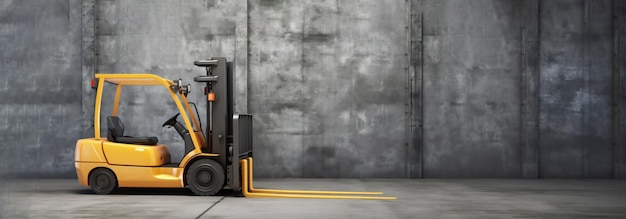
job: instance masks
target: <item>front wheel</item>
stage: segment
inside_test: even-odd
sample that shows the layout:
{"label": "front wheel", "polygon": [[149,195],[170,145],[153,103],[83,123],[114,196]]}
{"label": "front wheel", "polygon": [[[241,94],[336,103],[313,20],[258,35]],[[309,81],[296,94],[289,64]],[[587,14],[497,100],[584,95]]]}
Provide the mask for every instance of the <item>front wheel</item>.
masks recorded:
{"label": "front wheel", "polygon": [[100,194],[108,194],[112,192],[117,186],[117,180],[115,175],[110,169],[100,168],[95,170],[88,176],[89,186],[95,193]]}
{"label": "front wheel", "polygon": [[221,165],[214,160],[206,159],[201,159],[193,162],[190,167],[189,167],[185,176],[189,188],[193,193],[197,195],[204,196],[214,195],[222,189],[224,185],[225,181],[225,176],[224,171]]}

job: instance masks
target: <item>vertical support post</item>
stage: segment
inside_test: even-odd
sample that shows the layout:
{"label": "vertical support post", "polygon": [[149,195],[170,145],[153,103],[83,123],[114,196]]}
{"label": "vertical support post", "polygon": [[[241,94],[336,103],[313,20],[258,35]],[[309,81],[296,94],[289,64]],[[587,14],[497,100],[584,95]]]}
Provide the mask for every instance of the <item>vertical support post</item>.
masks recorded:
{"label": "vertical support post", "polygon": [[101,125],[100,121],[101,115],[101,108],[103,88],[105,83],[104,79],[98,81],[97,90],[95,99],[94,116],[94,128],[92,129],[94,132],[94,138],[96,139],[100,139],[101,137]]}
{"label": "vertical support post", "polygon": [[406,144],[408,151],[407,158],[407,178],[423,178],[423,105],[423,84],[422,79],[423,71],[423,18],[422,14],[418,12],[418,6],[415,0],[408,1],[409,17],[409,23],[407,27],[409,38],[409,47],[411,51],[407,54],[409,62],[407,81],[408,100],[407,107],[407,140]]}
{"label": "vertical support post", "polygon": [[626,155],[623,144],[624,137],[621,132],[622,132],[624,123],[622,114],[624,108],[622,98],[624,97],[622,85],[624,64],[621,55],[623,50],[621,40],[622,35],[620,27],[622,22],[622,0],[614,0],[613,3],[613,40],[612,81],[613,97],[612,101],[613,125],[612,127],[613,131],[613,142],[614,168],[614,178],[621,179],[626,178],[626,164],[625,157]]}
{"label": "vertical support post", "polygon": [[[250,158],[252,158],[253,153],[252,122],[252,115],[238,114],[233,114],[233,134],[232,161],[230,166],[228,167],[228,171],[229,177],[227,178],[229,187],[235,191],[238,191],[241,186],[239,160]],[[251,163],[250,168],[251,172],[253,168]],[[243,188],[247,190],[247,187]]]}
{"label": "vertical support post", "polygon": [[521,8],[522,27],[521,28],[522,39],[521,46],[521,126],[522,170],[521,174],[523,178],[539,178],[539,172],[539,97],[539,32],[540,0],[523,0]]}
{"label": "vertical support post", "polygon": [[214,76],[218,76],[218,81],[212,85],[212,90],[215,94],[215,100],[213,101],[212,114],[206,117],[212,124],[213,130],[207,130],[206,137],[207,135],[209,141],[212,141],[211,148],[211,153],[216,153],[221,155],[215,160],[226,168],[228,164],[227,159],[229,155],[228,148],[232,141],[232,120],[233,116],[232,107],[233,103],[232,88],[232,65],[223,57],[212,57],[211,60],[218,60],[218,64],[211,69]]}
{"label": "vertical support post", "polygon": [[114,98],[113,109],[111,115],[114,116],[118,116],[119,103],[121,95],[121,93],[123,85],[118,84],[116,87],[115,97]]}
{"label": "vertical support post", "polygon": [[[591,105],[590,94],[591,67],[590,64],[590,41],[589,37],[591,33],[590,27],[591,5],[591,1],[585,0],[583,2],[582,42],[582,61],[581,65],[583,80],[581,87],[583,92],[587,95],[588,99],[584,101],[584,105],[581,110],[582,115],[581,122],[582,132],[585,135],[590,135],[590,109]],[[584,178],[588,178],[590,169],[589,158],[590,151],[589,149],[590,145],[582,143],[581,146],[581,176]]]}
{"label": "vertical support post", "polygon": [[81,138],[93,137],[94,131],[94,119],[95,90],[91,86],[90,81],[95,78],[96,66],[95,41],[96,4],[95,0],[82,0],[82,28],[81,32],[82,36],[82,49],[81,47],[82,59],[81,61],[82,65],[81,73],[82,79],[82,113]]}
{"label": "vertical support post", "polygon": [[247,113],[248,109],[248,97],[247,93],[248,87],[248,47],[249,42],[248,38],[249,20],[248,0],[237,0],[236,4],[238,9],[235,18],[236,25],[235,34],[235,56],[233,61],[237,70],[235,73],[236,80],[235,85],[236,90],[234,90],[235,94],[234,96],[235,100],[234,107],[236,112],[243,113]]}

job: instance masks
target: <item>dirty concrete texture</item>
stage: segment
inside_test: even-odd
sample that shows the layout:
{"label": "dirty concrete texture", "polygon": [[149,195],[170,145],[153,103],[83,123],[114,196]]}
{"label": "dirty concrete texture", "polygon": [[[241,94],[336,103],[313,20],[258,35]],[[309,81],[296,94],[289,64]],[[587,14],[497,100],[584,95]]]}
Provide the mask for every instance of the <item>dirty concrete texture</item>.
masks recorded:
{"label": "dirty concrete texture", "polygon": [[521,37],[519,33],[520,21],[517,11],[517,1],[476,1],[471,4],[464,4],[460,1],[423,1],[424,24],[423,28],[424,48],[423,70],[424,110],[424,176],[432,177],[520,177],[520,114],[519,109],[520,95],[519,90]]}
{"label": "dirty concrete texture", "polygon": [[540,77],[539,98],[541,102],[539,111],[540,153],[540,172],[542,177],[573,177],[606,178],[613,176],[612,118],[611,106],[612,102],[612,74],[611,70],[613,41],[612,22],[612,1],[586,1],[582,4],[571,1],[543,1],[541,7],[540,34]]}
{"label": "dirty concrete texture", "polygon": [[69,176],[73,171],[73,146],[77,138],[81,138],[81,79],[80,75],[81,63],[81,1],[55,0],[51,1],[0,1],[0,161],[0,175],[9,172],[22,174],[26,176],[55,176],[62,175]]}
{"label": "dirty concrete texture", "polygon": [[[623,178],[626,174],[626,150],[623,145],[624,107],[623,77],[624,67],[624,1],[614,0],[547,1],[453,0],[377,1],[191,0],[124,1],[114,0],[24,1],[9,0],[0,2],[0,122],[0,137],[4,143],[0,149],[0,175],[74,177],[73,152],[76,139],[92,135],[94,91],[88,84],[94,73],[151,73],[193,84],[189,99],[197,104],[203,122],[206,108],[201,85],[192,82],[194,76],[204,74],[204,69],[193,66],[194,60],[220,56],[236,62],[236,111],[254,114],[256,172],[260,177],[433,178],[493,177],[502,178]],[[183,143],[174,130],[160,127],[163,121],[177,112],[161,88],[124,88],[120,114],[129,134],[156,136],[170,147],[173,161],[183,157]],[[104,103],[111,103],[112,88],[107,88]],[[103,115],[111,111],[109,106],[103,108]]]}
{"label": "dirty concrete texture", "polygon": [[263,179],[254,184],[266,188],[354,190],[384,191],[386,195],[397,196],[399,200],[389,201],[363,200],[296,199],[262,198],[246,198],[227,193],[209,197],[190,195],[189,190],[175,189],[123,189],[109,195],[97,195],[70,179],[45,179],[36,181],[30,180],[20,180],[7,182],[0,184],[5,191],[0,198],[0,204],[5,203],[0,212],[0,218],[256,218],[260,217],[283,218],[498,218],[622,218],[626,214],[626,210],[623,205],[626,201],[626,184],[618,180],[536,180],[514,179],[423,179],[419,180],[405,179]]}
{"label": "dirty concrete texture", "polygon": [[270,4],[262,1],[250,5],[250,27],[249,112],[255,115],[255,157],[260,168],[257,172],[260,176],[277,177],[403,177],[405,173],[405,104],[407,96],[405,86],[407,60],[406,55],[406,13],[396,13],[405,10],[403,1],[388,2],[332,1],[288,1]]}

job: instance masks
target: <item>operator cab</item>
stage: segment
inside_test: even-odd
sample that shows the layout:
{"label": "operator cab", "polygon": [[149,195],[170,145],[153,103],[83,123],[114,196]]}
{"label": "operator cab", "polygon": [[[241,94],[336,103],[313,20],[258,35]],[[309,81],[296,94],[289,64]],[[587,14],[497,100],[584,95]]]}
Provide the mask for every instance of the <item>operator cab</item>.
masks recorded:
{"label": "operator cab", "polygon": [[[116,86],[116,91],[111,114],[106,116],[106,138],[102,138],[102,149],[110,164],[117,165],[139,166],[150,167],[179,167],[183,160],[171,160],[172,156],[170,152],[171,146],[159,142],[159,138],[155,136],[133,136],[124,124],[119,116],[119,112],[123,86],[149,86],[162,84],[157,80],[148,78],[134,79],[117,78],[116,77],[103,79],[109,84]],[[187,84],[183,85],[182,80],[166,80],[164,86],[170,93],[174,99],[173,104],[180,103],[179,113],[167,119],[161,126],[169,128],[173,127],[180,136],[185,149],[181,149],[183,157],[180,159],[185,159],[185,156],[195,149],[194,140],[197,140],[200,151],[205,153],[208,151],[205,138],[202,133],[201,123],[198,122],[199,115],[195,107],[190,107],[190,102],[186,99],[187,95],[191,89],[191,85]],[[187,116],[186,121],[177,121],[183,113]],[[124,154],[127,156],[107,156],[111,154]],[[184,122],[189,122],[190,126],[186,126]],[[134,120],[124,120],[127,122]]]}

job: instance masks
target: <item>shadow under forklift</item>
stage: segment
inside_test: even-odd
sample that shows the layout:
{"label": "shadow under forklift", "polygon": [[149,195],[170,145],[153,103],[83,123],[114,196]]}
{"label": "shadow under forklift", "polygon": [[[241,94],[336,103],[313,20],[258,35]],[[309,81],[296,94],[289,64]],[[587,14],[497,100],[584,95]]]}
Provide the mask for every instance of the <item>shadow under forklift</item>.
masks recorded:
{"label": "shadow under forklift", "polygon": [[[232,62],[227,62],[226,58],[219,57],[194,62],[195,65],[206,69],[206,75],[195,77],[194,81],[206,84],[204,91],[207,102],[206,131],[202,130],[197,109],[194,113],[186,97],[190,90],[191,84],[183,85],[182,80],[173,81],[151,74],[95,74],[98,80],[94,113],[94,137],[78,140],[75,153],[75,166],[79,182],[83,185],[90,187],[96,194],[107,194],[118,188],[130,187],[135,188],[189,188],[195,195],[214,195],[224,188],[240,192],[246,197],[297,198],[357,199],[394,200],[395,197],[378,196],[383,192],[357,192],[294,190],[258,189],[253,187],[253,161],[252,116],[244,114],[235,114],[233,108],[234,75]],[[185,154],[179,163],[172,163],[168,147],[158,143],[158,137],[134,137],[125,135],[123,122],[118,116],[118,112],[121,93],[124,86],[161,86],[167,89],[179,112],[164,122],[163,127],[174,127],[185,143]],[[101,103],[105,83],[116,84],[116,91],[111,114],[107,118],[107,137],[102,137],[100,131]],[[178,121],[178,116],[182,117],[183,123]]]}

